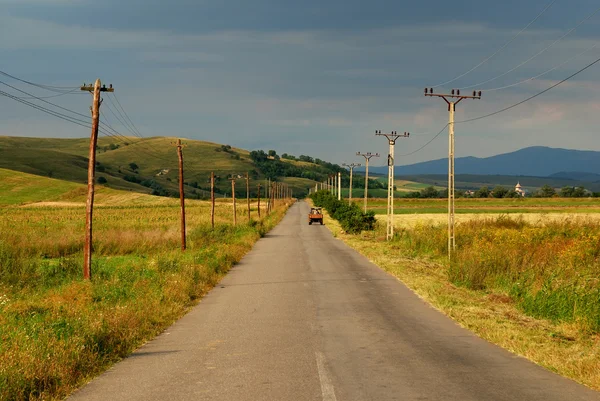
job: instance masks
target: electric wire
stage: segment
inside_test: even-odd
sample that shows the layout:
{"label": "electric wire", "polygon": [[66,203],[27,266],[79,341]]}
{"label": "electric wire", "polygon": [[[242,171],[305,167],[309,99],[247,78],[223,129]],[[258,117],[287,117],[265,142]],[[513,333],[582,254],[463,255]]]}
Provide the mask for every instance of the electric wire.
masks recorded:
{"label": "electric wire", "polygon": [[[541,91],[519,102],[491,113],[477,117],[465,120],[455,121],[455,124],[459,124],[477,121],[486,118],[499,114],[523,104],[549,91],[576,76],[600,62],[600,57],[584,67],[560,81]],[[414,151],[404,154],[400,154],[401,157],[412,155],[422,150],[430,144],[441,135],[449,124],[448,122],[434,137],[422,146]]]}
{"label": "electric wire", "polygon": [[1,95],[38,110],[54,116],[72,123],[86,128],[91,128],[89,122],[78,119],[74,117],[63,114],[36,104],[23,99],[19,99],[19,98],[7,92],[0,90],[0,95]]}
{"label": "electric wire", "polygon": [[520,105],[541,95],[545,93],[567,81],[600,62],[600,58],[599,58],[569,76],[554,84],[540,92],[512,105],[488,114],[473,118],[465,120],[455,122],[456,124],[463,123],[471,122],[479,120],[499,114],[503,112],[511,109]]}
{"label": "electric wire", "polygon": [[448,126],[449,124],[448,122],[434,137],[422,146],[419,148],[411,152],[403,154],[397,155],[401,157],[408,156],[412,155],[422,150],[430,144],[442,134]]}
{"label": "electric wire", "polygon": [[64,96],[64,95],[75,94],[85,94],[80,92],[75,92],[80,90],[78,89],[80,88],[76,88],[69,91],[53,95],[45,96],[19,96],[18,98],[27,100],[36,99],[46,99]]}
{"label": "electric wire", "polygon": [[128,121],[129,121],[135,132],[136,132],[141,135],[141,134],[137,128],[129,117],[125,110],[122,106],[116,95],[117,94],[112,93],[112,95],[123,112],[123,113]]}
{"label": "electric wire", "polygon": [[[133,134],[138,137],[139,141],[132,142],[130,139],[123,135],[113,128],[108,119],[101,110],[101,114],[106,122],[106,124],[109,128],[111,130],[122,138],[124,138],[120,140],[124,143],[131,143],[131,145],[136,145],[138,151],[139,150],[147,156],[154,158],[170,163],[174,161],[166,159],[155,150],[157,149],[153,149],[145,142],[142,141],[146,138]],[[108,107],[109,111],[122,123],[117,115]],[[108,103],[104,105],[108,106]],[[127,129],[125,125],[123,126]]]}
{"label": "electric wire", "polygon": [[52,106],[74,114],[85,118],[89,118],[90,117],[86,115],[69,109],[56,104],[36,96],[32,94],[20,89],[15,87],[0,80],[0,84],[2,84],[33,98],[41,101]]}
{"label": "electric wire", "polygon": [[[90,118],[86,115],[45,100],[43,99],[61,96],[72,93],[80,89],[79,87],[64,87],[67,91],[59,91],[58,88],[63,88],[39,84],[24,80],[10,74],[0,71],[1,74],[21,82],[40,88],[59,93],[56,95],[43,97],[34,95],[2,81],[0,83],[27,96],[16,96],[10,93],[0,90],[0,95],[16,101],[20,103],[71,123],[86,128],[91,129],[91,124],[88,120],[84,120],[56,111],[35,103],[28,101],[28,99],[41,101],[49,105],[81,117]],[[98,128],[99,133],[112,138],[123,143],[131,143],[130,139],[120,133],[110,125],[107,118],[100,108],[100,112],[106,122],[100,120]],[[135,142],[131,145],[137,145],[136,150],[150,157],[161,160],[168,163],[172,163],[175,161],[166,159],[150,148],[142,145],[138,142]],[[131,121],[128,115],[127,117],[134,129],[132,130],[124,121],[120,122],[135,136],[143,139]],[[109,108],[116,118],[120,120],[113,111]],[[119,105],[126,115],[125,111],[119,102]],[[112,103],[117,111],[120,110]],[[149,145],[145,142],[143,145]]]}
{"label": "electric wire", "polygon": [[[142,138],[142,136],[138,133],[134,131],[133,131],[131,127],[127,125],[123,119],[117,115],[113,109],[113,108],[114,107],[116,108],[113,102],[107,97],[109,99],[109,102],[105,104],[105,105],[110,112],[121,125],[130,133],[134,136],[137,137]],[[111,107],[112,106],[108,103],[112,103],[113,107]]]}
{"label": "electric wire", "polygon": [[72,87],[56,86],[39,84],[19,78],[6,72],[0,70],[0,74],[29,85],[33,86],[50,91],[58,92],[62,92],[66,90],[78,89],[78,87]]}
{"label": "electric wire", "polygon": [[495,56],[504,49],[518,37],[534,23],[557,1],[553,0],[531,21],[520,31],[508,41],[493,53],[478,64],[473,67],[464,73],[448,81],[432,86],[432,88],[436,88],[453,82],[467,75],[475,70]]}
{"label": "electric wire", "polygon": [[466,89],[477,88],[504,76],[512,72],[526,64],[552,47],[574,31],[578,27],[591,18],[600,11],[600,7],[594,11],[582,20],[572,28],[556,40],[551,44],[540,51],[531,57],[505,72],[493,78],[471,85],[459,88],[462,89]]}
{"label": "electric wire", "polygon": [[594,44],[591,48],[589,48],[582,52],[570,58],[558,65],[542,73],[524,80],[511,84],[499,87],[494,88],[484,89],[485,92],[497,91],[509,88],[531,81],[541,77],[567,64],[573,60],[586,53],[592,50],[598,46],[598,44]]}

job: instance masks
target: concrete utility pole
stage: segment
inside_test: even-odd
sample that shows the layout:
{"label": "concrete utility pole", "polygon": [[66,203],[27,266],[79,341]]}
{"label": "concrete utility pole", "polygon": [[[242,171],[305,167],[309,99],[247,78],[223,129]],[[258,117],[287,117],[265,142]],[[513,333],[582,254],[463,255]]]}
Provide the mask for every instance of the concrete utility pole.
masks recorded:
{"label": "concrete utility pole", "polygon": [[232,187],[232,191],[233,211],[233,222],[234,226],[237,225],[237,213],[236,204],[235,189],[235,185],[236,177],[235,176],[231,176],[233,177],[228,179],[231,181]]}
{"label": "concrete utility pole", "polygon": [[179,162],[179,186],[180,196],[181,218],[181,231],[182,251],[186,251],[186,232],[185,209],[184,182],[183,165],[183,160],[181,139],[179,139],[175,145],[177,149],[178,158]]}
{"label": "concrete utility pole", "polygon": [[366,214],[367,210],[367,206],[368,184],[368,174],[369,162],[372,157],[380,157],[379,153],[372,154],[371,152],[362,153],[357,151],[356,155],[359,156],[363,156],[365,159],[366,163],[365,168],[366,166],[365,173],[365,179],[364,200],[364,211]]}
{"label": "concrete utility pole", "polygon": [[102,100],[101,101],[100,92],[115,92],[111,84],[108,88],[101,86],[101,79],[96,79],[94,86],[85,84],[80,88],[82,91],[93,92],[93,100],[91,109],[92,117],[92,121],[88,167],[88,186],[86,206],[85,245],[84,243],[84,259],[83,274],[85,280],[91,280],[92,242],[93,209],[95,185],[96,150],[99,124],[99,111]]}
{"label": "concrete utility pole", "polygon": [[[455,166],[454,162],[455,152],[454,125],[454,118],[455,108],[458,103],[464,99],[481,99],[482,92],[473,91],[471,96],[460,95],[460,90],[451,89],[451,94],[433,94],[433,88],[425,88],[424,95],[432,97],[440,97],[448,104],[449,118],[448,126],[449,130],[448,185],[448,257],[450,258],[452,253],[455,249],[455,210],[454,206],[455,194]],[[453,101],[455,99],[459,100]]]}
{"label": "concrete utility pole", "polygon": [[337,189],[337,195],[338,200],[341,200],[341,172],[338,172],[337,177],[338,188]]}
{"label": "concrete utility pole", "polygon": [[342,166],[348,167],[350,171],[349,193],[349,203],[352,203],[352,193],[353,175],[353,169],[356,167],[358,167],[362,165],[359,163],[353,163],[349,164],[343,163]]}
{"label": "concrete utility pole", "polygon": [[211,172],[210,184],[211,188],[211,228],[214,229],[215,206],[215,177],[214,172]]}
{"label": "concrete utility pole", "polygon": [[388,134],[380,132],[382,130],[376,130],[375,132],[376,136],[383,136],[387,138],[389,144],[388,165],[388,175],[387,208],[387,227],[386,236],[387,240],[391,240],[393,238],[394,226],[394,175],[394,149],[396,140],[401,137],[409,137],[410,133],[398,134],[395,130]]}

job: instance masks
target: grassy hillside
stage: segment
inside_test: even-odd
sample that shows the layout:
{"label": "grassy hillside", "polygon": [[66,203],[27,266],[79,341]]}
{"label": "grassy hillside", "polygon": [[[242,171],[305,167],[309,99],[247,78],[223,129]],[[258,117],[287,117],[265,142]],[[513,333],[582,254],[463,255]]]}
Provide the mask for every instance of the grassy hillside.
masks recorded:
{"label": "grassy hillside", "polygon": [[[178,160],[176,150],[172,144],[176,138],[158,137],[141,139],[137,138],[126,138],[117,140],[100,136],[97,149],[97,178],[106,180],[105,186],[113,188],[145,193],[178,194]],[[87,182],[87,156],[90,141],[86,138],[71,139],[8,137],[0,137],[0,168],[81,183]],[[231,194],[231,184],[228,178],[233,174],[242,176],[249,171],[251,179],[251,191],[256,191],[256,184],[261,183],[264,187],[266,183],[265,175],[258,169],[246,150],[209,142],[190,140],[183,140],[185,190],[187,197],[195,197],[206,196],[210,187],[209,179],[211,171],[215,171],[217,192]],[[304,195],[316,182],[306,179],[285,179],[297,195]],[[319,167],[312,163],[288,160],[281,160],[282,162],[308,169]],[[245,180],[239,180],[236,192],[245,192]],[[131,168],[133,162],[138,168]]]}
{"label": "grassy hillside", "polygon": [[[68,205],[77,204],[84,207],[87,194],[87,185],[51,178],[0,168],[0,206],[27,205],[43,202],[43,204]],[[97,184],[95,194],[95,205],[100,206],[115,206],[126,205],[130,206],[151,204],[156,205],[170,204],[177,205],[179,201],[173,198],[158,197],[139,192],[118,190]]]}

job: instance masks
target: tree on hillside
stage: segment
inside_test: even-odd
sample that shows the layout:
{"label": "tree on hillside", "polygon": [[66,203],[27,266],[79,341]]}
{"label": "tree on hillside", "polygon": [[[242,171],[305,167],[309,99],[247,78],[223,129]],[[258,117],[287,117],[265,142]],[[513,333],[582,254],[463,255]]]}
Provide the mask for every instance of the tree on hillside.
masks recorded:
{"label": "tree on hillside", "polygon": [[[298,160],[311,163],[315,163],[316,161],[312,157],[304,155],[300,155],[298,158]],[[319,164],[321,163],[317,163],[315,164]],[[316,159],[319,160],[320,162],[320,159]]]}
{"label": "tree on hillside", "polygon": [[132,162],[133,163],[129,163],[129,166],[132,171],[134,171],[138,170],[139,167],[138,166],[136,163]]}

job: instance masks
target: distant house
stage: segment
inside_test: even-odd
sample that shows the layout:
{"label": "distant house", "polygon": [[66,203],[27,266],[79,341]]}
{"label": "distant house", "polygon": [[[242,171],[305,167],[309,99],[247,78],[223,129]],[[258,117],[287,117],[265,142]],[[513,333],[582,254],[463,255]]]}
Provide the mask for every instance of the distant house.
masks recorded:
{"label": "distant house", "polygon": [[519,182],[518,182],[515,187],[515,192],[521,196],[522,197],[526,196],[525,195],[525,191],[522,188]]}

